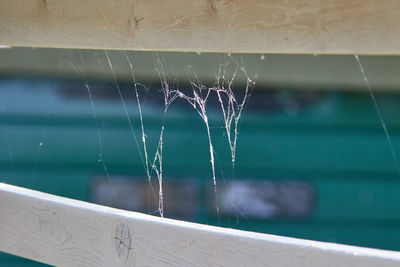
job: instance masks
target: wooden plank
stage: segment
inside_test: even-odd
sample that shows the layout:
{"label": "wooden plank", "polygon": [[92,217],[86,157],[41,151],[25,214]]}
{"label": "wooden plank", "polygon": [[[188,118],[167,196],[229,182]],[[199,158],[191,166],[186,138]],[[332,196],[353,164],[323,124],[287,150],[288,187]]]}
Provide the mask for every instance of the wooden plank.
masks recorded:
{"label": "wooden plank", "polygon": [[140,50],[175,51],[189,51],[273,53],[386,54],[398,54],[400,47],[400,17],[398,13],[400,2],[396,0],[377,1],[373,0],[291,0],[287,1],[273,0],[190,0],[157,0],[153,1],[125,0],[110,1],[106,0],[90,0],[86,1],[74,0],[0,0],[0,46],[58,47]]}
{"label": "wooden plank", "polygon": [[228,266],[388,266],[400,266],[400,253],[394,252],[275,236],[202,225],[151,216],[138,213],[125,211],[55,196],[27,189],[4,184],[0,184],[0,251],[55,265],[70,266]]}

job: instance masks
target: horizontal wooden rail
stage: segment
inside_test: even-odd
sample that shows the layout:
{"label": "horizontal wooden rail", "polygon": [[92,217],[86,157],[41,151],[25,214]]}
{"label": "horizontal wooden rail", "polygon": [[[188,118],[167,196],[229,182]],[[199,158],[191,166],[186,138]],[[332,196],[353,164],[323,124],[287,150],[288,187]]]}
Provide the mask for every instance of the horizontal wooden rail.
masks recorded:
{"label": "horizontal wooden rail", "polygon": [[286,1],[274,0],[160,0],[149,1],[129,0],[83,0],[0,0],[0,46],[54,47],[173,51],[241,52],[248,53],[300,53],[357,54],[400,54],[400,1],[396,0],[377,1],[373,0],[293,0]]}
{"label": "horizontal wooden rail", "polygon": [[156,217],[133,212],[125,211],[74,200],[0,183],[0,251],[54,265],[66,266],[312,266],[349,266],[353,267],[382,266],[400,266],[400,253],[396,252],[296,239],[215,227]]}

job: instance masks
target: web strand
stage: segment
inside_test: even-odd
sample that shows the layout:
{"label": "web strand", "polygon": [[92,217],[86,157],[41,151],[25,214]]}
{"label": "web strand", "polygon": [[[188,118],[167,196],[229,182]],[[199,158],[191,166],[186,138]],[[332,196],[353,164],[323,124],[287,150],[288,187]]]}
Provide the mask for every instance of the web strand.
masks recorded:
{"label": "web strand", "polygon": [[101,135],[99,129],[97,115],[91,88],[87,79],[84,73],[84,68],[85,62],[80,52],[79,56],[82,67],[82,69],[76,66],[69,62],[69,64],[81,77],[83,81],[85,87],[88,93],[89,100],[91,109],[92,117],[95,123],[96,128],[96,132],[98,147],[98,161],[101,165],[106,175],[107,179],[110,184],[113,191],[113,193],[115,197],[117,206],[120,206],[120,202],[118,193],[116,188],[112,180],[107,167],[104,161],[103,152],[103,143]]}
{"label": "web strand", "polygon": [[366,86],[368,90],[375,109],[386,138],[386,140],[389,146],[394,163],[398,174],[400,174],[400,166],[396,151],[395,149],[390,135],[383,117],[382,113],[378,104],[371,86],[367,77],[364,69],[358,56],[359,55],[354,55],[355,58],[357,62],[364,81]]}

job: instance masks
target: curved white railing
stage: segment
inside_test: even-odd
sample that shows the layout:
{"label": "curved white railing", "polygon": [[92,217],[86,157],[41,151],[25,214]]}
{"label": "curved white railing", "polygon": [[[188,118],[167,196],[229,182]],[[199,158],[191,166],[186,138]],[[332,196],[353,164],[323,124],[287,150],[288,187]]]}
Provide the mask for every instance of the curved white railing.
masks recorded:
{"label": "curved white railing", "polygon": [[101,206],[0,183],[0,251],[53,265],[68,266],[311,266],[349,266],[353,267],[382,266],[400,266],[400,253],[388,251],[283,237],[203,225],[163,218]]}

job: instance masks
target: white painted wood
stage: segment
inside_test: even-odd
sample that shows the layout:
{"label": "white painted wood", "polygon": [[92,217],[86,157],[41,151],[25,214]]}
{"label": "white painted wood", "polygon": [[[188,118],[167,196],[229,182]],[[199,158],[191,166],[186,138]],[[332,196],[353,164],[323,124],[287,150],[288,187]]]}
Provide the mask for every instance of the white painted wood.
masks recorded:
{"label": "white painted wood", "polygon": [[377,1],[373,0],[292,0],[285,1],[277,0],[154,0],[150,1],[134,0],[67,0],[0,0],[0,45],[14,46],[82,48],[172,51],[240,52],[249,53],[312,53],[347,54],[400,54],[400,1],[396,0]]}
{"label": "white painted wood", "polygon": [[353,267],[384,266],[400,266],[400,253],[388,251],[364,248],[283,237],[209,226],[162,218],[115,209],[61,197],[0,183],[0,251],[59,266],[310,266],[349,266]]}

